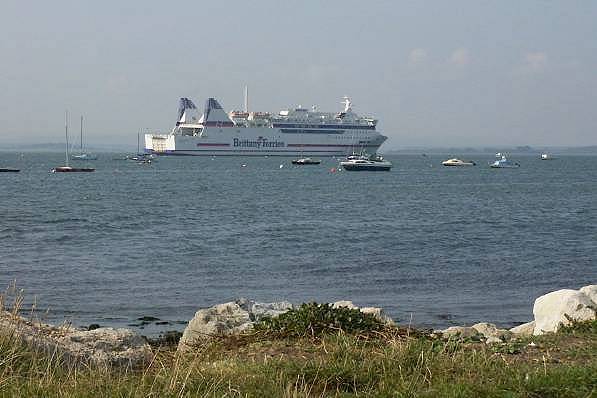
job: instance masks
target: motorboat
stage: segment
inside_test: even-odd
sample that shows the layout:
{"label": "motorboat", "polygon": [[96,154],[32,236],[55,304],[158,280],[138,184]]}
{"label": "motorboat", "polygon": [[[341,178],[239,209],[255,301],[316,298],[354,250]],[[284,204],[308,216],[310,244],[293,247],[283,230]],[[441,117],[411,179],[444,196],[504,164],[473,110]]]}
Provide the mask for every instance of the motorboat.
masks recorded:
{"label": "motorboat", "polygon": [[491,169],[492,168],[517,168],[521,166],[518,163],[512,162],[507,159],[505,155],[502,155],[500,159],[490,164]]}
{"label": "motorboat", "polygon": [[301,158],[292,160],[292,164],[297,165],[318,165],[322,162],[319,160],[314,159],[307,157],[303,158]]}
{"label": "motorboat", "polygon": [[453,158],[442,162],[442,165],[447,166],[475,166],[476,164],[475,162],[471,161],[464,161],[460,159],[454,158]]}
{"label": "motorboat", "polygon": [[350,171],[389,171],[392,167],[392,163],[384,159],[383,157],[376,155],[369,156],[365,155],[352,155],[347,157],[345,161],[340,162],[340,164],[345,170]]}

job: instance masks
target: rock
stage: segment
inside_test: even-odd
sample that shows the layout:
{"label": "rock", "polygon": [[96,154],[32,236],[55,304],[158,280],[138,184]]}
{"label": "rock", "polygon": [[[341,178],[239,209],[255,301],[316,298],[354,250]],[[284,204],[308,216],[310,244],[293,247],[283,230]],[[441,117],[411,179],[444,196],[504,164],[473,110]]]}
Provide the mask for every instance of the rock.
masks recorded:
{"label": "rock", "polygon": [[582,287],[579,291],[583,293],[591,299],[597,308],[597,285],[587,285],[589,286]]}
{"label": "rock", "polygon": [[69,327],[57,327],[36,322],[31,322],[13,314],[2,312],[0,316],[0,329],[3,334],[11,336],[17,341],[30,347],[61,359],[66,367],[94,366],[128,368],[138,368],[149,362],[153,355],[150,347],[140,335],[128,329],[98,328],[91,330],[79,330]]}
{"label": "rock", "polygon": [[287,301],[278,302],[266,303],[255,302],[251,307],[249,312],[250,312],[251,317],[254,321],[258,321],[266,317],[275,317],[288,311],[293,308],[293,304]]}
{"label": "rock", "polygon": [[252,328],[254,322],[258,321],[266,317],[274,317],[286,312],[294,307],[287,301],[267,303],[256,302],[243,298],[232,302],[221,304],[205,309],[201,309],[197,311],[194,317],[188,324],[183,333],[178,345],[180,351],[185,351],[193,346],[209,340],[215,336],[219,336],[239,334]]}
{"label": "rock", "polygon": [[393,325],[395,324],[393,320],[388,316],[384,313],[383,309],[378,307],[362,307],[364,308],[360,308],[360,312],[364,313],[365,314],[370,314],[372,315],[380,321],[387,325]]}
{"label": "rock", "polygon": [[493,337],[501,340],[502,341],[506,340],[511,336],[511,332],[507,330],[497,328],[494,324],[488,323],[482,322],[484,323],[478,323],[472,326],[477,332],[483,335],[487,338]]}
{"label": "rock", "polygon": [[344,300],[340,300],[342,301],[339,301],[332,303],[332,308],[341,308],[343,307],[351,309],[358,309],[360,308],[355,305],[354,305],[352,301]]}
{"label": "rock", "polygon": [[535,319],[535,328],[533,334],[538,335],[548,332],[556,332],[561,325],[567,325],[571,323],[571,320],[580,321],[595,319],[596,315],[596,311],[592,308],[595,304],[585,293],[569,289],[563,289],[546,294],[540,297],[535,300],[533,311]]}
{"label": "rock", "polygon": [[117,329],[113,328],[97,328],[97,329],[86,331],[76,331],[67,334],[57,340],[59,345],[63,345],[65,350],[69,355],[86,363],[92,363],[98,365],[107,365],[113,367],[125,367],[138,368],[148,361],[152,358],[152,353],[150,348],[146,341],[138,334],[128,329],[121,328]]}
{"label": "rock", "polygon": [[509,331],[515,335],[520,336],[532,336],[535,328],[535,321],[532,321],[512,328]]}
{"label": "rock", "polygon": [[504,341],[498,337],[490,336],[486,338],[485,343],[488,344],[492,344],[501,343]]}
{"label": "rock", "polygon": [[394,324],[394,321],[388,316],[384,313],[382,308],[376,307],[366,307],[360,308],[351,301],[346,300],[336,301],[338,302],[331,303],[332,307],[336,309],[339,308],[346,308],[359,310],[361,312],[366,314],[370,314],[376,317],[380,321],[388,325]]}
{"label": "rock", "polygon": [[248,311],[235,302],[222,303],[209,308],[197,311],[194,317],[187,325],[179,342],[178,351],[186,351],[193,346],[206,341],[215,336],[238,334],[251,328],[252,326],[252,321]]}
{"label": "rock", "polygon": [[[209,341],[212,337],[238,334],[250,330],[254,323],[266,317],[276,317],[294,308],[293,304],[287,301],[267,303],[255,302],[248,299],[242,298],[232,302],[218,305],[197,311],[194,317],[188,324],[182,335],[178,345],[178,350],[182,352],[187,351],[194,346]],[[393,324],[393,320],[384,314],[381,308],[372,307],[361,308],[360,312],[371,314],[386,324]],[[333,308],[346,308],[360,310],[350,301],[339,301],[331,304]]]}
{"label": "rock", "polygon": [[479,333],[475,329],[471,327],[457,326],[453,326],[441,331],[440,332],[445,336],[450,336],[448,337],[454,336],[466,338],[475,336]]}

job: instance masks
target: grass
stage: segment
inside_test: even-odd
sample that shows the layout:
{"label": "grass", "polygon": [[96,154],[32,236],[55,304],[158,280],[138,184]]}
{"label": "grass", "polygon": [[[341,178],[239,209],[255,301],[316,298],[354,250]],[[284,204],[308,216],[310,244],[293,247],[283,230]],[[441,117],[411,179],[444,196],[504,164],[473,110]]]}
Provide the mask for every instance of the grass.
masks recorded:
{"label": "grass", "polygon": [[96,368],[75,368],[67,365],[60,357],[35,351],[19,342],[9,335],[0,335],[0,397],[329,397],[375,396],[385,397],[597,397],[597,320],[563,327],[560,333],[522,339],[498,345],[454,338],[445,340],[431,334],[395,327],[387,327],[369,317],[347,309],[333,310],[326,306],[309,304],[277,320],[266,319],[259,323],[254,333],[215,339],[184,355],[176,354],[176,346],[156,347],[153,360],[142,369],[137,371]]}
{"label": "grass", "polygon": [[390,329],[371,335],[358,335],[341,332],[313,337],[266,337],[263,333],[219,339],[188,355],[177,355],[172,347],[158,350],[151,364],[141,371],[112,370],[92,368],[76,369],[65,367],[60,358],[34,352],[7,336],[0,337],[0,397],[109,397],[181,397],[188,396],[223,397],[314,397],[323,396],[438,397],[589,397],[597,395],[597,321],[566,328],[563,333],[532,338],[534,346],[523,340],[514,352],[498,352],[486,344],[436,339],[422,335],[408,335],[404,330]]}

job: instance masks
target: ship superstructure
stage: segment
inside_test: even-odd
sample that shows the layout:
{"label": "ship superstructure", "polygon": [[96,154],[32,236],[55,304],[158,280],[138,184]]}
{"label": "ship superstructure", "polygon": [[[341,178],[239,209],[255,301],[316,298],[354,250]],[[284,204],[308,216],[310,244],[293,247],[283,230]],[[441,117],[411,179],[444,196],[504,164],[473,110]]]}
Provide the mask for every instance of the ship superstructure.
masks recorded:
{"label": "ship superstructure", "polygon": [[197,107],[189,98],[181,98],[176,125],[169,134],[145,134],[145,151],[161,155],[253,155],[308,156],[340,156],[363,151],[374,153],[387,138],[376,130],[377,120],[370,117],[362,117],[353,112],[351,100],[344,96],[344,109],[338,113],[320,112],[314,107],[310,110],[299,106],[295,108],[283,110],[276,114],[265,112],[249,112],[245,100],[245,110],[226,113],[216,99],[210,98],[206,101],[203,113],[199,118]]}

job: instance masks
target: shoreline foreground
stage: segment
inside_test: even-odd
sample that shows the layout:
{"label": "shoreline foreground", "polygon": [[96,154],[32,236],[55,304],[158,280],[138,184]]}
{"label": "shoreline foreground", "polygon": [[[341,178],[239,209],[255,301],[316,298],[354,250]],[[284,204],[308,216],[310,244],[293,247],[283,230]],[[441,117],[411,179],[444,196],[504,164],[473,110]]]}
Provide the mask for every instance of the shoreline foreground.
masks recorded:
{"label": "shoreline foreground", "polygon": [[456,326],[441,330],[419,330],[397,325],[377,307],[359,308],[349,301],[324,304],[259,303],[243,299],[199,310],[181,335],[150,340],[128,329],[102,328],[87,330],[48,325],[18,316],[17,306],[0,314],[0,373],[3,377],[0,390],[3,396],[138,396],[320,396],[381,395],[474,396],[493,395],[526,396],[590,396],[597,392],[597,285],[589,285],[578,290],[564,289],[546,294],[535,300],[533,321],[508,330],[484,322],[469,326]]}

